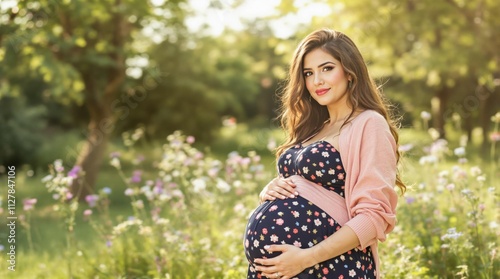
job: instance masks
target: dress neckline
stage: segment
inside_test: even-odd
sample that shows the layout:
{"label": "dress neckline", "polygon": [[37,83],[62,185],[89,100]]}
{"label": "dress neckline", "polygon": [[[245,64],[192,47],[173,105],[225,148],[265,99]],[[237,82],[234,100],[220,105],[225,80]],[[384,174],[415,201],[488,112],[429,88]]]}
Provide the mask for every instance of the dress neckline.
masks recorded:
{"label": "dress neckline", "polygon": [[301,148],[305,148],[309,147],[318,143],[329,144],[331,146],[338,152],[338,149],[332,144],[328,141],[323,139],[321,139],[310,143],[306,145],[305,146],[303,142],[298,143]]}

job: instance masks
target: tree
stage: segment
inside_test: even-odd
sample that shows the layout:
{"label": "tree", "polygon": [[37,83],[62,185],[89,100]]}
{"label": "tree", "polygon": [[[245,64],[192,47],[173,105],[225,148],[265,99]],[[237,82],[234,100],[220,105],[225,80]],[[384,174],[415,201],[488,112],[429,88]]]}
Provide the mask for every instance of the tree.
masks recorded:
{"label": "tree", "polygon": [[[155,4],[140,0],[113,0],[69,1],[42,0],[38,1],[19,1],[9,12],[7,21],[0,34],[0,51],[4,56],[19,61],[13,70],[40,76],[49,87],[45,93],[55,100],[67,105],[76,104],[85,106],[88,114],[88,123],[85,135],[85,142],[75,159],[74,165],[80,166],[85,173],[85,179],[80,183],[74,183],[73,192],[81,198],[91,192],[96,181],[99,168],[103,159],[107,143],[115,125],[117,109],[130,104],[130,98],[137,93],[134,89],[134,81],[127,76],[127,59],[132,58],[147,50],[148,44],[151,40],[143,30],[163,29],[163,33],[157,33],[153,38],[162,40],[176,34],[168,34],[165,30],[173,31],[182,23],[183,12],[179,5],[182,0],[172,1],[154,1]],[[9,84],[9,80],[3,80],[3,84]]]}

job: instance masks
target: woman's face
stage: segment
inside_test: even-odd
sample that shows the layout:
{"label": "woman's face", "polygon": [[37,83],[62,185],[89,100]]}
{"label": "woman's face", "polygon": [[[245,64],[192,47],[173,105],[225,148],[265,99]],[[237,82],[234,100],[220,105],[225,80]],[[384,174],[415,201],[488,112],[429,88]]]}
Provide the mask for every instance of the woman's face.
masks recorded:
{"label": "woman's face", "polygon": [[303,73],[306,86],[307,89],[313,98],[321,105],[330,107],[347,106],[347,96],[348,78],[344,71],[340,62],[328,53],[319,48],[317,48],[306,54],[304,58],[304,65]]}

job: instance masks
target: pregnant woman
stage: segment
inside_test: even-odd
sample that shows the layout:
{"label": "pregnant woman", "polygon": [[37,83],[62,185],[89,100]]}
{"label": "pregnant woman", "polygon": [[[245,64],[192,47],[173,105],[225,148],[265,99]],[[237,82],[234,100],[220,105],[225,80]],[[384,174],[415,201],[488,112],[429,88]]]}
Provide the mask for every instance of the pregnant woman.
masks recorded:
{"label": "pregnant woman", "polygon": [[261,204],[253,213],[248,222],[245,233],[244,246],[249,265],[247,278],[315,278],[379,278],[380,268],[377,246],[396,225],[395,209],[397,202],[396,185],[403,194],[406,188],[398,175],[397,168],[399,157],[396,124],[391,118],[381,93],[370,76],[363,58],[355,44],[343,33],[323,28],[310,34],[298,45],[291,62],[287,86],[282,95],[281,123],[287,134],[287,140],[277,150],[278,177],[272,180],[260,193]]}

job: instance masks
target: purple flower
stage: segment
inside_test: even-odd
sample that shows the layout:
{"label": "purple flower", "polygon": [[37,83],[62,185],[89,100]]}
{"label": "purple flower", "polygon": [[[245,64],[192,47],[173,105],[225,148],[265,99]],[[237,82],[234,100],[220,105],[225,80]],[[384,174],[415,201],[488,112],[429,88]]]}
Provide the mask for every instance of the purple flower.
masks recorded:
{"label": "purple flower", "polygon": [[81,167],[77,165],[75,165],[68,173],[67,177],[77,178],[81,170]]}
{"label": "purple flower", "polygon": [[411,204],[415,202],[416,199],[413,197],[407,197],[406,200],[407,204]]}
{"label": "purple flower", "polygon": [[90,207],[95,207],[98,200],[99,200],[99,196],[94,194],[90,195],[87,195],[85,198],[86,202],[88,203]]}
{"label": "purple flower", "polygon": [[134,171],[130,181],[133,183],[137,183],[141,182],[141,178],[142,172],[143,171],[137,170],[135,171]]}
{"label": "purple flower", "polygon": [[29,211],[33,209],[35,204],[36,204],[37,200],[38,199],[32,198],[34,199],[24,199],[23,202],[23,210],[25,211]]}

